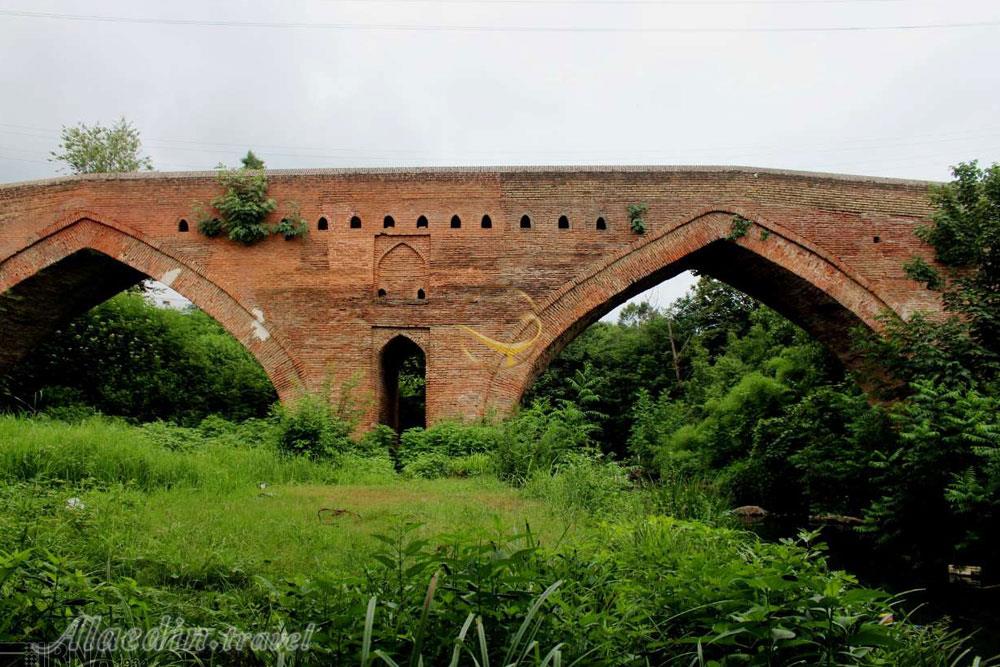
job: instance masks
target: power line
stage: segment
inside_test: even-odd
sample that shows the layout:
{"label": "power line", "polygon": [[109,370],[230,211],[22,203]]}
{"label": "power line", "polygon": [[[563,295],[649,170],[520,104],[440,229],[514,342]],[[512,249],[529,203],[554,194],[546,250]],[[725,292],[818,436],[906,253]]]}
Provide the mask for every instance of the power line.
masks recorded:
{"label": "power line", "polygon": [[510,33],[651,33],[694,34],[717,33],[825,33],[903,31],[1000,27],[1000,20],[870,26],[783,27],[777,26],[753,27],[654,27],[650,26],[628,27],[600,26],[589,27],[575,26],[526,26],[371,24],[215,20],[68,14],[14,10],[0,10],[0,16],[10,17],[129,24],[238,28],[307,29],[350,31],[452,32]]}
{"label": "power line", "polygon": [[334,4],[378,3],[383,4],[453,4],[466,5],[470,4],[491,5],[593,5],[616,6],[643,5],[672,6],[719,6],[794,5],[866,4],[885,4],[907,2],[912,0],[324,0]]}
{"label": "power line", "polygon": [[[353,157],[395,159],[418,158],[433,154],[442,158],[448,155],[463,157],[474,155],[502,156],[539,155],[540,151],[505,149],[475,148],[445,154],[429,149],[363,147],[297,146],[266,144],[255,142],[220,142],[146,137],[143,142],[144,146],[160,150],[232,155],[234,150],[241,151],[250,146],[271,156],[313,159],[339,159]],[[683,149],[683,154],[721,154],[755,156],[789,151],[798,152],[838,153],[861,150],[879,150],[966,141],[983,141],[997,136],[1000,126],[989,126],[972,129],[966,128],[943,132],[844,138],[834,138],[807,143],[777,147],[772,143],[734,145]],[[545,151],[544,155],[581,156],[593,156],[600,154],[661,156],[669,154],[672,149],[619,147],[612,149],[598,148]],[[60,141],[59,133],[53,129],[7,123],[0,123],[0,135],[9,134],[44,141]]]}

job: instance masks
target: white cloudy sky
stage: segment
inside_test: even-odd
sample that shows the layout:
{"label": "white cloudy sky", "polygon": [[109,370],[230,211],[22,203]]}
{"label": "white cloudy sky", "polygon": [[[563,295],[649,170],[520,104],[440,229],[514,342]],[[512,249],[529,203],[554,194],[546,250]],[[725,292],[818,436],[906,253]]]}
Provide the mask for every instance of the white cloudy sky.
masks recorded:
{"label": "white cloudy sky", "polygon": [[[89,1],[0,0],[0,183],[55,175],[47,157],[63,124],[109,122],[123,114],[137,125],[159,170],[207,169],[253,148],[273,167],[526,164],[735,164],[930,179],[947,179],[949,165],[968,159],[1000,161],[1000,0],[313,0]],[[666,287],[655,297],[663,304],[673,292]]]}

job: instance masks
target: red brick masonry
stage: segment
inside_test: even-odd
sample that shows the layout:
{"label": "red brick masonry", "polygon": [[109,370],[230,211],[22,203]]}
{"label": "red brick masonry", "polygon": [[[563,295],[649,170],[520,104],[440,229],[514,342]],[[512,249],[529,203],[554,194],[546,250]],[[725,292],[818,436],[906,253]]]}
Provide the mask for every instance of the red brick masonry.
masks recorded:
{"label": "red brick masonry", "polygon": [[[849,329],[861,322],[875,328],[879,313],[888,309],[901,315],[939,308],[934,295],[904,276],[902,263],[915,254],[931,257],[913,231],[932,214],[925,182],[727,167],[543,167],[508,168],[270,171],[271,193],[281,203],[275,221],[296,201],[311,227],[308,236],[290,241],[275,236],[251,248],[198,234],[192,208],[219,193],[212,173],[162,173],[76,177],[0,186],[0,373],[63,321],[146,276],[168,283],[217,320],[257,357],[283,399],[328,385],[337,393],[351,383],[354,400],[365,401],[368,425],[378,418],[383,393],[381,350],[398,335],[407,336],[425,351],[427,363],[427,418],[431,422],[448,417],[474,418],[513,407],[536,375],[579,332],[622,301],[686,269],[703,270],[764,301],[809,330],[850,364]],[[647,203],[647,233],[638,236],[629,229],[628,204]],[[747,234],[731,242],[734,214],[754,222]],[[570,228],[558,226],[564,214]]]}

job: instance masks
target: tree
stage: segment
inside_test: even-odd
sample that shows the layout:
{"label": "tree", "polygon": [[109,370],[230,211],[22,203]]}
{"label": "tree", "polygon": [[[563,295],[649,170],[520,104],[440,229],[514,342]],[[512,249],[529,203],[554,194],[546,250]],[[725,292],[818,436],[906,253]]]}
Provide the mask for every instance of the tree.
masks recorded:
{"label": "tree", "polygon": [[888,453],[876,479],[885,494],[868,510],[869,523],[888,547],[910,551],[917,564],[940,571],[959,552],[963,557],[993,567],[1000,565],[1000,539],[995,528],[1000,518],[1000,467],[997,463],[1000,446],[1000,296],[1000,164],[983,170],[973,161],[953,168],[954,181],[931,191],[937,210],[932,223],[917,233],[934,248],[941,270],[913,259],[905,266],[910,277],[940,291],[945,312],[944,319],[920,314],[906,321],[890,320],[882,337],[868,344],[867,352],[879,363],[886,365],[894,376],[907,382],[910,395],[894,411],[900,442]]}
{"label": "tree", "polygon": [[240,160],[244,168],[250,170],[264,170],[265,166],[265,162],[255,155],[252,150],[248,150],[246,155]]}
{"label": "tree", "polygon": [[97,173],[120,173],[152,170],[152,160],[147,156],[141,155],[141,143],[139,131],[123,117],[114,124],[107,127],[100,125],[89,126],[82,123],[73,127],[63,127],[61,134],[60,152],[52,151],[50,161],[65,163],[72,174]]}

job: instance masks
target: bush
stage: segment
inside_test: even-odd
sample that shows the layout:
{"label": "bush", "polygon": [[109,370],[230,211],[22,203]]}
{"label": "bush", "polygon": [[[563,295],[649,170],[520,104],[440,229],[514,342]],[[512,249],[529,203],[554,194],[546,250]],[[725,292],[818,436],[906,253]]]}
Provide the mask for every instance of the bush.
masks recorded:
{"label": "bush", "polygon": [[448,468],[448,475],[452,477],[475,477],[486,476],[495,474],[495,462],[492,455],[484,453],[475,453],[467,456],[454,458],[449,459]]}
{"label": "bush", "polygon": [[461,457],[476,453],[489,452],[496,448],[497,430],[495,426],[479,424],[462,424],[448,421],[438,423],[426,429],[416,428],[406,430],[400,437],[399,456],[400,462],[404,465],[423,454],[433,453],[449,457]]}
{"label": "bush", "polygon": [[324,397],[310,394],[301,397],[289,405],[278,404],[274,410],[277,421],[277,444],[280,450],[286,453],[316,458],[329,457],[352,450],[354,445],[349,436],[352,427],[334,415],[328,402]]}
{"label": "bush", "polygon": [[595,446],[592,435],[596,428],[585,411],[570,401],[560,401],[558,407],[550,408],[546,402],[538,401],[500,425],[495,458],[498,476],[504,480],[518,485],[523,484],[538,471],[543,474],[548,474],[571,453],[592,450]]}
{"label": "bush", "polygon": [[412,458],[403,466],[403,471],[407,476],[428,479],[435,479],[447,476],[449,472],[450,459],[447,455],[436,452],[424,452]]}
{"label": "bush", "polygon": [[573,514],[579,512],[592,517],[602,517],[619,516],[635,508],[635,498],[627,494],[630,487],[627,471],[616,463],[603,461],[596,457],[581,453],[574,453],[566,456],[562,462],[556,465],[553,473],[537,469],[524,486],[524,491],[527,496],[544,500],[562,512]]}

